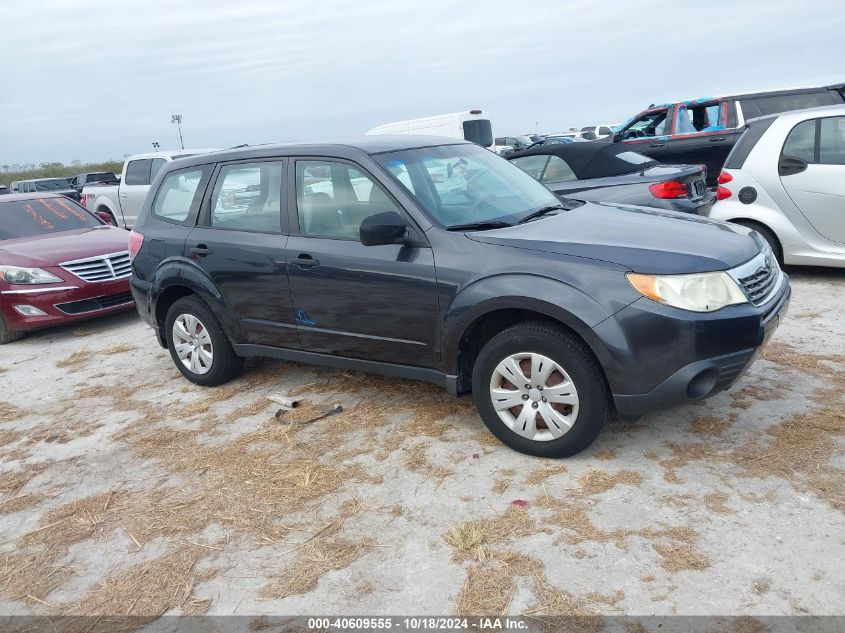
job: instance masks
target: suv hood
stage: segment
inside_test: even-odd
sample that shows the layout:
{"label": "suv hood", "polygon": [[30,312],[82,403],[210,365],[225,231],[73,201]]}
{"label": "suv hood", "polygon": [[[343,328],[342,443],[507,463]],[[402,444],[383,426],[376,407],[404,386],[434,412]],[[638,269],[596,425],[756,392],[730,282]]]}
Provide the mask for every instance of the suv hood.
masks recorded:
{"label": "suv hood", "polygon": [[619,207],[589,202],[578,207],[519,225],[496,230],[471,232],[466,235],[476,241],[530,250],[595,259],[620,265],[636,272],[659,274],[684,274],[728,269],[747,261],[759,253],[762,247],[748,234],[754,233],[742,226],[719,222],[698,216],[639,207]]}
{"label": "suv hood", "polygon": [[62,262],[120,252],[128,251],[128,231],[107,225],[93,228],[80,229],[51,234],[4,240],[0,241],[0,263],[26,267],[45,267],[56,266]]}

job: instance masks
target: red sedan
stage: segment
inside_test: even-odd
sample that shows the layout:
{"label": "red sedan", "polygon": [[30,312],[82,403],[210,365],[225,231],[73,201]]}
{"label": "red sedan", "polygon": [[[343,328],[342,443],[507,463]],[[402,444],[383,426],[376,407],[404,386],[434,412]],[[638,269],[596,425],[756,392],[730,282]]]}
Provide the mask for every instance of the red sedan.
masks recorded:
{"label": "red sedan", "polygon": [[0,196],[0,345],[18,339],[26,331],[130,309],[134,306],[129,287],[131,268],[128,250],[128,232],[110,225],[73,201],[59,194],[33,193]]}

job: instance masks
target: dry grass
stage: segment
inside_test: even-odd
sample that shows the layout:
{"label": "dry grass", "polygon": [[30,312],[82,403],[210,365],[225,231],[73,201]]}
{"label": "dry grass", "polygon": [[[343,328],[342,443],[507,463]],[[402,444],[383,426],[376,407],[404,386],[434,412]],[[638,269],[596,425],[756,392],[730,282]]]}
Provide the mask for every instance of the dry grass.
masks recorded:
{"label": "dry grass", "polygon": [[828,377],[831,372],[842,368],[836,367],[845,363],[845,355],[817,354],[812,354],[800,351],[797,347],[783,342],[774,341],[767,345],[762,354],[762,358],[778,364],[783,365],[821,377]]}
{"label": "dry grass", "polygon": [[115,344],[102,349],[98,353],[107,355],[111,355],[134,351],[138,349],[136,346],[132,346],[124,344]]}
{"label": "dry grass", "polygon": [[493,485],[491,489],[494,493],[501,495],[506,491],[510,484],[510,480],[505,478],[499,478],[495,480]]}
{"label": "dry grass", "polygon": [[196,572],[196,564],[207,555],[210,550],[196,545],[188,545],[149,561],[113,574],[91,588],[82,599],[74,603],[62,605],[61,611],[70,615],[62,620],[61,631],[74,632],[91,630],[90,618],[77,619],[72,616],[106,615],[100,622],[97,631],[117,630],[118,622],[108,622],[108,616],[134,616],[152,621],[172,609],[179,609],[183,614],[194,615],[205,613],[211,601],[198,599],[192,592],[198,582],[210,579],[215,574],[214,570],[203,573]]}
{"label": "dry grass", "polygon": [[417,443],[408,453],[405,462],[405,466],[411,470],[432,478],[438,481],[438,487],[448,477],[454,474],[454,471],[446,467],[433,465],[428,457],[428,445],[423,443]]}
{"label": "dry grass", "polygon": [[752,585],[754,589],[757,594],[761,595],[765,594],[769,592],[771,588],[771,583],[770,579],[765,577],[761,577],[753,581]]}
{"label": "dry grass", "polygon": [[10,514],[34,507],[42,502],[46,497],[46,495],[40,494],[26,494],[13,497],[0,501],[0,515]]}
{"label": "dry grass", "polygon": [[691,433],[700,436],[718,436],[723,435],[732,425],[735,419],[725,419],[711,415],[697,417],[691,421],[689,429]]}
{"label": "dry grass", "polygon": [[613,449],[609,449],[594,453],[594,458],[598,460],[605,461],[609,461],[614,460],[618,457],[617,452]]}
{"label": "dry grass", "polygon": [[0,366],[0,374],[2,374],[9,370],[8,369],[8,368]]}
{"label": "dry grass", "polygon": [[261,592],[266,598],[283,598],[289,596],[307,593],[313,590],[324,575],[330,572],[346,568],[360,557],[366,549],[368,543],[362,542],[355,542],[345,539],[332,537],[324,539],[315,540],[305,546],[295,561],[286,571],[283,580],[271,584]]}
{"label": "dry grass", "polygon": [[525,484],[533,486],[538,486],[544,483],[549,478],[558,475],[566,473],[567,471],[566,467],[562,464],[553,463],[551,464],[545,464],[537,468],[528,474],[525,479]]}
{"label": "dry grass", "polygon": [[25,413],[20,408],[8,402],[0,401],[0,422],[15,421]]}
{"label": "dry grass", "polygon": [[609,474],[599,469],[591,469],[579,476],[579,482],[580,488],[577,492],[584,495],[593,495],[605,492],[613,488],[618,485],[627,485],[637,487],[641,486],[643,479],[639,472],[624,470],[619,471],[613,474]]}
{"label": "dry grass", "polygon": [[725,493],[717,492],[706,495],[704,499],[705,505],[709,511],[718,514],[730,514],[735,512],[727,504],[727,496]]}
{"label": "dry grass", "polygon": [[31,479],[45,471],[50,466],[50,462],[40,462],[32,464],[25,464],[20,469],[12,471],[6,470],[0,472],[0,493],[8,496],[15,497]]}
{"label": "dry grass", "polygon": [[483,543],[485,535],[485,527],[483,522],[479,521],[470,521],[453,526],[444,538],[447,543],[458,551],[463,552],[472,551]]}
{"label": "dry grass", "polygon": [[454,607],[455,614],[472,616],[483,615],[502,615],[506,614],[515,593],[516,588],[513,571],[507,564],[497,559],[493,559],[482,565],[473,565],[468,569],[467,576],[458,594]]}
{"label": "dry grass", "polygon": [[93,358],[95,353],[87,348],[83,348],[60,360],[56,361],[55,366],[58,368],[72,368],[82,364]]}
{"label": "dry grass", "polygon": [[658,543],[651,545],[662,557],[661,565],[667,571],[671,573],[690,570],[695,571],[701,571],[710,567],[710,559],[702,552],[689,543],[683,542],[672,542],[670,543]]}

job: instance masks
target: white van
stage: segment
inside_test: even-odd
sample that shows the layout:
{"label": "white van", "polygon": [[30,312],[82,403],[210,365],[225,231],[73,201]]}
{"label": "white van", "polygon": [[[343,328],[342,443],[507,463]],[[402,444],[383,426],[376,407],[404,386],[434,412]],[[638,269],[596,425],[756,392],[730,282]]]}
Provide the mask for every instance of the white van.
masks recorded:
{"label": "white van", "polygon": [[490,148],[493,144],[493,139],[491,123],[488,115],[480,109],[473,110],[391,123],[375,127],[366,132],[366,135],[401,134],[429,135],[462,139]]}

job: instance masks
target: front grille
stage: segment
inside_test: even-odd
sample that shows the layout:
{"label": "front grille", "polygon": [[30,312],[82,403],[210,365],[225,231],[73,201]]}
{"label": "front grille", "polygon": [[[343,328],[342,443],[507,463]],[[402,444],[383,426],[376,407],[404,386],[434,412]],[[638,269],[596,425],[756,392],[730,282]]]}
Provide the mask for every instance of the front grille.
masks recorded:
{"label": "front grille", "polygon": [[131,273],[131,266],[128,251],[67,262],[60,264],[65,270],[88,282],[100,282],[129,277]]}
{"label": "front grille", "polygon": [[127,292],[118,294],[64,303],[56,304],[55,307],[66,314],[74,315],[101,310],[132,303],[133,299],[131,292]]}
{"label": "front grille", "polygon": [[773,265],[770,258],[766,258],[764,264],[750,275],[738,278],[740,283],[753,305],[758,306],[764,303],[770,293],[774,288],[779,277],[779,269],[776,264]]}

